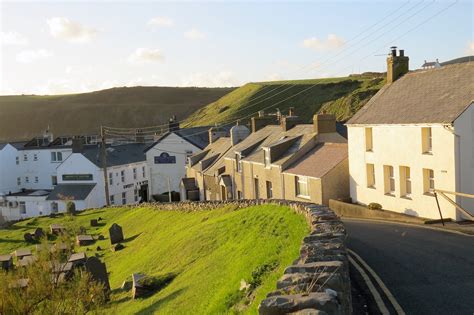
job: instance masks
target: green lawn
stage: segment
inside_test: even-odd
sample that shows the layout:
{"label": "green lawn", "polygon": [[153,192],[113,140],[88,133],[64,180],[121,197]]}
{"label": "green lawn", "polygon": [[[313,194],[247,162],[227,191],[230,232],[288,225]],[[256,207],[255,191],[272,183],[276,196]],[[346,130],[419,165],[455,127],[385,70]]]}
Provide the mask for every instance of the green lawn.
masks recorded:
{"label": "green lawn", "polygon": [[[7,253],[17,248],[27,246],[23,241],[23,234],[39,226],[46,228],[52,223],[62,223],[70,229],[78,229],[81,225],[88,228],[88,233],[96,235],[103,234],[107,238],[89,247],[87,252],[90,256],[95,253],[98,245],[104,250],[98,252],[106,263],[110,276],[110,282],[113,290],[111,302],[106,313],[130,314],[135,313],[146,314],[158,312],[162,314],[213,314],[234,312],[236,308],[245,313],[257,313],[258,304],[270,290],[275,289],[276,281],[283,272],[284,268],[297,258],[301,241],[308,232],[308,227],[303,217],[294,213],[290,208],[270,205],[264,205],[242,209],[235,211],[231,206],[216,210],[193,212],[169,211],[154,210],[147,208],[114,208],[103,210],[87,211],[72,218],[68,216],[55,219],[47,218],[33,219],[18,223],[8,230],[0,230],[0,254]],[[177,277],[165,288],[151,297],[134,301],[130,299],[130,293],[119,290],[122,282],[134,272],[141,272],[157,277],[172,273]],[[269,273],[264,274],[261,285],[255,290],[250,300],[250,305],[243,307],[241,302],[234,310],[229,310],[229,304],[234,306],[242,278],[249,282],[252,278],[252,272],[265,265],[277,266]],[[107,229],[113,223],[121,224],[126,238],[124,250],[114,253],[110,251]],[[89,227],[89,219],[103,217],[105,225],[95,228]]]}

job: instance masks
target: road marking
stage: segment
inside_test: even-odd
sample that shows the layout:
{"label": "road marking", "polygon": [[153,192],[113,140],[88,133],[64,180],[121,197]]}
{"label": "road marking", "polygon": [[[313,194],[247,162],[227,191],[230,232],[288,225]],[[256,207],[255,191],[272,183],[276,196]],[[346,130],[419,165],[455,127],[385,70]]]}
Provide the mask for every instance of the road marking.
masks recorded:
{"label": "road marking", "polygon": [[371,274],[392,304],[396,311],[399,315],[404,315],[406,314],[403,310],[402,308],[393,295],[381,279],[371,267],[356,253],[350,249],[347,249],[349,253],[355,257],[368,271]]}
{"label": "road marking", "polygon": [[363,269],[352,257],[348,256],[348,258],[351,264],[356,268],[363,278],[371,293],[374,298],[377,305],[381,313],[385,315],[386,314],[390,314],[381,297],[371,280],[367,274]]}

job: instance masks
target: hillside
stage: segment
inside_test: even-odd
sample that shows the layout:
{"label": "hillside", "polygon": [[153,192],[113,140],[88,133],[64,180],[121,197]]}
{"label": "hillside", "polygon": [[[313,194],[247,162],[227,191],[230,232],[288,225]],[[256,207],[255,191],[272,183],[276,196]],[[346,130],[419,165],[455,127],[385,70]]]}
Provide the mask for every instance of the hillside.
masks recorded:
{"label": "hillside", "polygon": [[[0,230],[0,254],[8,253],[18,248],[22,248],[28,246],[23,240],[23,233],[34,231],[37,226],[46,230],[51,223],[60,223],[70,230],[78,231],[80,226],[87,227],[87,233],[97,236],[101,234],[107,238],[88,247],[82,247],[77,251],[86,251],[88,257],[98,253],[99,257],[106,263],[112,290],[111,300],[106,313],[129,314],[135,313],[144,314],[156,313],[165,314],[211,314],[224,313],[237,304],[239,309],[248,313],[255,313],[259,303],[267,293],[274,289],[277,278],[283,273],[284,267],[288,265],[298,256],[300,243],[308,231],[307,223],[303,217],[296,214],[288,207],[266,205],[235,210],[230,206],[215,210],[192,212],[154,210],[146,207],[102,209],[84,212],[74,217],[66,216],[53,219],[45,217],[27,220],[14,225],[7,230]],[[172,274],[176,276],[170,284],[156,294],[144,299],[132,300],[131,293],[120,290],[121,284],[134,272],[143,272],[151,276],[161,276]],[[242,278],[248,282],[255,277],[254,270],[261,276],[262,284],[254,291],[248,307],[243,307],[238,292]],[[123,228],[125,238],[124,249],[115,253],[109,250],[110,244],[107,231],[112,223],[119,223]],[[100,217],[104,220],[102,226],[91,228],[88,221]],[[265,270],[264,265],[272,271],[266,273],[257,271]],[[104,249],[97,252],[97,245]]]}
{"label": "hillside", "polygon": [[[338,121],[346,121],[372,97],[385,84],[381,73],[369,73],[339,78],[304,80],[249,83],[235,90],[209,105],[198,110],[186,119],[185,125],[194,126],[206,124],[220,124],[235,120],[241,117],[245,117],[260,110],[270,107],[266,112],[275,112],[277,108],[285,114],[290,107],[295,107],[296,115],[301,116],[305,122],[309,122],[315,113],[322,110],[336,115]],[[287,100],[286,99],[295,94],[297,95]]]}
{"label": "hillside", "polygon": [[175,114],[179,120],[183,119],[198,109],[214,101],[233,90],[233,88],[207,88],[147,87],[125,87],[103,90],[89,93],[47,96],[27,95],[0,96],[0,116],[2,120],[0,127],[0,141],[11,140],[25,140],[41,134],[49,126],[54,135],[98,134],[100,124],[118,127],[135,127],[155,125],[166,123],[169,117]]}

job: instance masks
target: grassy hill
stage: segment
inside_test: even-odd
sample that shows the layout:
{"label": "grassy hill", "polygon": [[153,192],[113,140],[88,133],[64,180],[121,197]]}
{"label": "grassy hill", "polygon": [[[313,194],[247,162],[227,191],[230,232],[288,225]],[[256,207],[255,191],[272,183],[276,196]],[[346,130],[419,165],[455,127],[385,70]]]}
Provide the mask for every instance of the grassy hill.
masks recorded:
{"label": "grassy hill", "polygon": [[[230,206],[215,210],[192,212],[154,210],[146,207],[128,208],[112,208],[84,212],[74,217],[67,216],[56,218],[36,218],[17,223],[7,230],[0,230],[0,254],[8,253],[18,248],[27,247],[22,238],[24,233],[31,232],[38,226],[46,230],[51,223],[61,223],[71,230],[78,231],[80,226],[86,227],[89,234],[106,236],[106,240],[98,241],[92,246],[79,248],[78,251],[86,251],[88,256],[98,253],[107,266],[110,276],[112,295],[106,313],[130,314],[134,313],[143,314],[157,313],[164,314],[213,314],[233,312],[230,308],[247,313],[256,313],[259,302],[264,299],[266,294],[275,288],[276,281],[283,271],[298,255],[301,240],[308,232],[308,227],[303,217],[294,213],[289,207],[265,205],[236,210]],[[131,300],[131,293],[119,290],[123,281],[134,272],[143,272],[149,275],[158,277],[170,274],[176,275],[173,281],[159,292],[145,299]],[[107,230],[113,222],[122,225],[126,239],[124,243],[125,249],[114,253],[109,250],[110,246]],[[244,279],[248,282],[258,274],[262,281],[248,301],[249,305],[245,306],[239,295],[240,280]],[[103,226],[91,228],[89,224],[90,219],[99,217],[105,220]],[[103,250],[97,251],[99,245]],[[260,271],[271,270],[266,273]]]}
{"label": "grassy hill", "polygon": [[233,88],[208,88],[146,87],[124,87],[104,90],[89,93],[47,96],[27,95],[0,96],[0,116],[2,120],[0,128],[0,141],[11,140],[24,140],[42,134],[49,125],[54,135],[98,134],[100,124],[119,127],[135,127],[155,125],[166,123],[169,117],[176,115],[180,120],[185,118],[196,110],[214,101],[233,90]]}
{"label": "grassy hill", "polygon": [[[187,118],[185,124],[192,126],[215,123],[220,124],[244,117],[265,108],[270,107],[266,112],[275,112],[278,107],[285,114],[290,107],[295,107],[296,114],[303,118],[305,122],[311,121],[313,115],[321,110],[335,114],[339,121],[346,121],[372,97],[385,84],[381,73],[368,73],[360,75],[338,78],[304,80],[249,83],[233,91],[205,107],[199,109]],[[288,98],[296,93],[295,97]]]}

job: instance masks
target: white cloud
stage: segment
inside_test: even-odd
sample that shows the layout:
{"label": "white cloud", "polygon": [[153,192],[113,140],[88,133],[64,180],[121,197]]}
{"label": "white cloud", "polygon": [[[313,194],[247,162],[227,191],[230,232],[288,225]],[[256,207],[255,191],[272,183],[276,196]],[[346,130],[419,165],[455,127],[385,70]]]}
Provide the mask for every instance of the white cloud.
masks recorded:
{"label": "white cloud", "polygon": [[47,20],[47,25],[48,23],[50,33],[53,37],[66,40],[72,42],[79,43],[83,43],[88,42],[94,38],[97,34],[97,30],[92,28],[85,27],[78,22],[72,21],[67,18],[63,17],[54,17]]}
{"label": "white cloud", "polygon": [[3,45],[27,45],[28,43],[28,39],[19,33],[15,32],[0,32],[0,44]]}
{"label": "white cloud", "polygon": [[138,63],[157,62],[161,62],[165,59],[162,53],[159,49],[139,48],[138,48],[128,57],[129,61],[133,63]]}
{"label": "white cloud", "polygon": [[233,73],[229,71],[222,71],[217,73],[193,73],[188,76],[181,79],[180,87],[181,86],[209,87],[233,87],[242,85],[243,82],[237,79]]}
{"label": "white cloud", "polygon": [[469,41],[465,52],[468,55],[474,55],[474,41]]}
{"label": "white cloud", "polygon": [[24,50],[18,53],[16,57],[16,61],[23,63],[29,63],[42,59],[47,58],[52,56],[53,54],[52,52],[44,49],[39,49],[37,50]]}
{"label": "white cloud", "polygon": [[195,28],[192,29],[184,33],[185,38],[192,40],[199,40],[204,39],[206,38],[206,34],[202,32]]}
{"label": "white cloud", "polygon": [[174,22],[172,18],[162,16],[160,17],[155,17],[151,19],[148,21],[148,25],[162,27],[169,27],[174,26]]}
{"label": "white cloud", "polygon": [[322,40],[314,37],[306,39],[303,42],[303,47],[315,50],[316,51],[326,51],[335,50],[341,47],[345,44],[345,40],[341,38],[334,34],[329,34],[327,38],[328,39]]}

